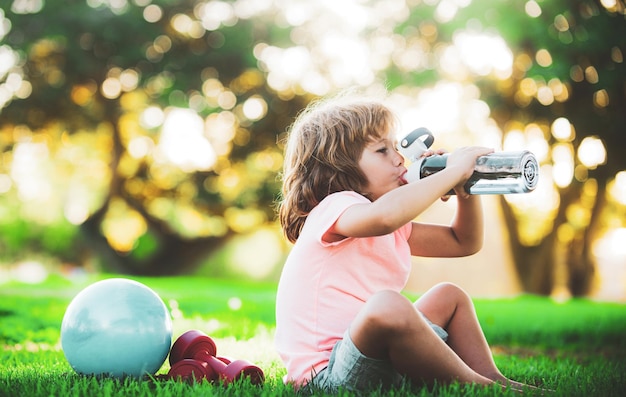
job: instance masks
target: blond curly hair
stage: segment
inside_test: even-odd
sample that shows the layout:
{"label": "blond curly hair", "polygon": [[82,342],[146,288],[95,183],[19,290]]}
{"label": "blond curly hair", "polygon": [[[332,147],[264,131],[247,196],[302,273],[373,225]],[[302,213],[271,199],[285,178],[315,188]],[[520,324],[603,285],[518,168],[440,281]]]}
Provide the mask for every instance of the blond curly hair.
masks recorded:
{"label": "blond curly hair", "polygon": [[280,223],[289,242],[295,242],[299,236],[309,212],[327,196],[335,192],[346,191],[361,192],[367,182],[366,176],[361,172],[358,163],[367,144],[373,141],[384,137],[397,126],[397,119],[391,110],[383,104],[380,98],[370,98],[351,93],[343,93],[336,96],[312,102],[305,110],[300,113],[288,131],[282,177],[282,195],[278,208]]}

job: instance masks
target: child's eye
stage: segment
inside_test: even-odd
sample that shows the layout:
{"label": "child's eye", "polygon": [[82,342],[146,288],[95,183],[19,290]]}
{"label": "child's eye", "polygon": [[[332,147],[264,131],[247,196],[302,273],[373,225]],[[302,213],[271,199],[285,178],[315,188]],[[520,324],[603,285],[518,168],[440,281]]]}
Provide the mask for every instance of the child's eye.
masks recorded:
{"label": "child's eye", "polygon": [[388,148],[386,147],[385,147],[378,149],[377,152],[382,153],[384,154],[388,152]]}

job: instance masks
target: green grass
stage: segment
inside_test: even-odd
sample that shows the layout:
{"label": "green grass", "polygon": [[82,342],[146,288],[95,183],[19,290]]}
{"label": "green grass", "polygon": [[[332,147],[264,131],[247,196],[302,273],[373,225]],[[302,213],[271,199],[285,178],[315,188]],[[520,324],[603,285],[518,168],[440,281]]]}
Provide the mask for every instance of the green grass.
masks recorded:
{"label": "green grass", "polygon": [[[206,383],[191,385],[177,381],[123,380],[82,376],[75,374],[65,359],[60,346],[60,326],[65,309],[77,292],[97,279],[87,277],[78,283],[56,276],[39,285],[8,283],[0,285],[0,396],[212,396],[270,396],[293,395],[294,391],[280,381],[285,372],[273,348],[275,284],[195,278],[136,278],[158,293],[172,312],[174,338],[189,329],[201,329],[216,339],[219,354],[251,360],[263,368],[267,379],[263,387],[242,383],[224,387]],[[505,375],[517,380],[554,389],[554,396],[622,396],[626,387],[626,306],[613,303],[599,303],[586,300],[571,300],[566,303],[558,303],[546,298],[525,296],[511,299],[475,300],[476,308],[486,336],[492,346],[496,362]],[[371,395],[424,396],[473,396],[518,395],[511,391],[455,384],[428,389],[405,386],[390,392],[374,391]],[[166,373],[169,368],[166,360],[158,374]]]}

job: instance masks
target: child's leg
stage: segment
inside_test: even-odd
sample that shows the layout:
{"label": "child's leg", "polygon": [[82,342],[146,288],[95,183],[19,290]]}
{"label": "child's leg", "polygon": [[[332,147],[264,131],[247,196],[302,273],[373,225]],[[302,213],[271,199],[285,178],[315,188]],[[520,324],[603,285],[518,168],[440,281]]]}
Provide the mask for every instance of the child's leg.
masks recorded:
{"label": "child's leg", "polygon": [[443,283],[434,287],[422,296],[415,305],[429,320],[445,329],[449,335],[447,342],[453,351],[473,370],[486,377],[493,380],[508,383],[508,379],[502,375],[496,366],[489,347],[477,318],[472,300],[462,289],[451,283]]}
{"label": "child's leg", "polygon": [[442,383],[454,381],[483,384],[493,384],[492,380],[480,374],[471,368],[444,342],[436,334],[419,313],[413,303],[400,294],[392,291],[384,291],[376,294],[369,300],[350,326],[350,335],[355,346],[366,356],[377,359],[389,359],[396,370],[414,381],[432,384],[435,380]]}
{"label": "child's leg", "polygon": [[530,388],[535,390],[535,387],[506,378],[497,368],[487,342],[477,318],[473,302],[466,292],[454,284],[448,283],[442,283],[434,287],[417,300],[415,305],[429,320],[445,329],[448,333],[447,343],[456,354],[473,370],[485,377],[516,389]]}

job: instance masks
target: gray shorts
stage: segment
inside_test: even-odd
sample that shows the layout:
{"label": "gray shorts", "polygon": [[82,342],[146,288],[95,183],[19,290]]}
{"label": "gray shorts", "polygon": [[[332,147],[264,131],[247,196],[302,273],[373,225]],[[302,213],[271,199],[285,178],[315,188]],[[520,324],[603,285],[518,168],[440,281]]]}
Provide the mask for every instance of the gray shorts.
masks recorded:
{"label": "gray shorts", "polygon": [[[337,342],[333,348],[328,366],[315,375],[306,388],[312,391],[320,389],[333,392],[340,388],[345,390],[358,391],[381,387],[386,388],[400,384],[402,377],[392,366],[390,361],[370,358],[361,353],[352,341],[348,331],[346,331],[343,339]],[[448,335],[446,331],[423,316],[431,327],[442,340],[447,341]]]}

